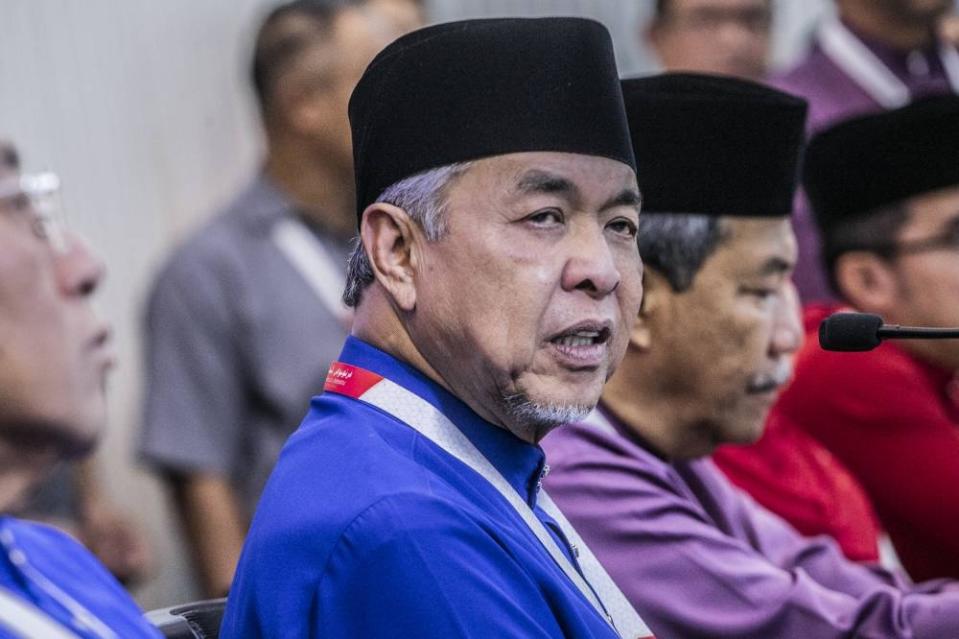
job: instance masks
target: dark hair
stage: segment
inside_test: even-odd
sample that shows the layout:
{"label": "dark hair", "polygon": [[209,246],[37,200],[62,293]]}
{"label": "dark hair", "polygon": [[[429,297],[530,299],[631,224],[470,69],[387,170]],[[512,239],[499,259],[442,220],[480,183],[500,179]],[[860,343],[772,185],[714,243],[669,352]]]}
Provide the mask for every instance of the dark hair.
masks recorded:
{"label": "dark hair", "polygon": [[7,141],[0,140],[0,165],[12,170],[17,171],[20,169],[20,159],[17,151],[13,144]]}
{"label": "dark hair", "polygon": [[826,227],[819,226],[822,245],[822,258],[827,271],[829,283],[834,292],[841,297],[845,296],[839,285],[836,275],[836,268],[839,257],[851,251],[868,251],[887,259],[893,257],[895,244],[898,234],[909,218],[909,211],[905,202],[899,202],[883,206],[868,213],[832,223]]}
{"label": "dark hair", "polygon": [[663,275],[675,292],[680,293],[688,290],[706,260],[722,242],[726,236],[721,224],[721,218],[698,214],[679,214],[643,213],[639,219],[637,239],[640,253],[645,265]]}
{"label": "dark hair", "polygon": [[665,17],[668,12],[669,8],[669,0],[656,0],[654,12],[653,17],[654,20],[661,20]]}
{"label": "dark hair", "polygon": [[263,21],[256,38],[251,71],[252,84],[262,113],[266,113],[270,105],[277,80],[297,59],[307,48],[326,36],[338,12],[348,5],[361,3],[354,0],[294,0],[274,8]]}

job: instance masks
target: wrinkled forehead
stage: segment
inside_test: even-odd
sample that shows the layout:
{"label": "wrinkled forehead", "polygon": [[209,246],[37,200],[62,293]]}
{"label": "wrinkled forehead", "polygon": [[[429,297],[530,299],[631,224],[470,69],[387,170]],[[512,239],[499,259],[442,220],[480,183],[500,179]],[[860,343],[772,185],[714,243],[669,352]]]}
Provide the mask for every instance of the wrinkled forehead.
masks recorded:
{"label": "wrinkled forehead", "polygon": [[723,262],[730,271],[737,274],[757,276],[787,274],[792,272],[798,258],[798,247],[790,218],[784,217],[756,218],[752,217],[725,216],[721,218],[722,240],[716,253],[717,261]]}
{"label": "wrinkled forehead", "polygon": [[621,162],[604,157],[562,152],[522,152],[489,157],[473,162],[467,173],[473,179],[461,181],[464,189],[477,188],[489,189],[507,197],[516,198],[528,195],[552,194],[572,200],[580,201],[584,206],[596,206],[620,196],[623,204],[639,206],[639,193],[635,173],[631,167]]}

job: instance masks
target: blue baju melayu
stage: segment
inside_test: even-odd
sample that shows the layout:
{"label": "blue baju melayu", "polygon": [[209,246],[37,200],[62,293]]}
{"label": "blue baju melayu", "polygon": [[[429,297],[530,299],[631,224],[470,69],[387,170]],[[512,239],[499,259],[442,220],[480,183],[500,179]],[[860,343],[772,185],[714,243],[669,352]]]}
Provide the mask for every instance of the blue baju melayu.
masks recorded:
{"label": "blue baju melayu", "polygon": [[20,639],[24,637],[48,639],[67,637],[74,639],[160,639],[160,632],[146,621],[137,605],[117,581],[92,554],[63,532],[46,525],[0,516],[0,639]]}
{"label": "blue baju melayu", "polygon": [[[616,638],[616,631],[572,582],[512,506],[486,479],[432,440],[385,410],[346,395],[328,392],[314,399],[311,410],[297,432],[290,438],[267,485],[245,545],[229,600],[221,636],[226,639],[244,637],[394,638],[399,637],[553,638]],[[537,501],[545,464],[543,450],[484,420],[462,402],[410,366],[355,338],[348,338],[339,361],[352,371],[388,380],[425,401],[451,421],[523,499],[577,571],[579,551]]]}

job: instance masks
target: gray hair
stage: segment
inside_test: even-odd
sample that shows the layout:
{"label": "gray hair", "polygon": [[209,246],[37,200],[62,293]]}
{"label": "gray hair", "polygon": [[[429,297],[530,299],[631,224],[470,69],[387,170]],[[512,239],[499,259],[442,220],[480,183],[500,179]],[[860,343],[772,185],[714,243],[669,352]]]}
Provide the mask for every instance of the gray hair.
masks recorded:
{"label": "gray hair", "polygon": [[640,253],[645,265],[657,271],[665,277],[674,291],[680,293],[688,289],[706,260],[725,238],[720,218],[699,214],[645,213],[639,217],[638,234],[638,244]]}
{"label": "gray hair", "polygon": [[[376,201],[390,204],[402,209],[421,227],[428,241],[433,242],[443,237],[447,231],[446,222],[447,197],[449,185],[473,165],[469,162],[452,164],[429,170],[404,179],[388,187],[377,197]],[[356,236],[348,259],[346,285],[342,300],[347,306],[354,307],[359,304],[363,290],[373,282],[375,278],[371,263],[363,245],[361,236]]]}

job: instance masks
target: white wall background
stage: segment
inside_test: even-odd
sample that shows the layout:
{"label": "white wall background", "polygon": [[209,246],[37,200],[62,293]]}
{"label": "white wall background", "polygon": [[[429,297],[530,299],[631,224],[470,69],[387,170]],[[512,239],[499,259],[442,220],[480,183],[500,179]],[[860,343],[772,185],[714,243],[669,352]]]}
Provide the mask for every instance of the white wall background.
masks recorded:
{"label": "white wall background", "polygon": [[[0,136],[12,138],[21,149],[27,170],[52,169],[61,174],[69,225],[85,235],[105,259],[110,275],[99,298],[103,313],[115,324],[119,365],[111,388],[111,428],[100,451],[104,480],[114,499],[145,525],[160,560],[157,576],[134,593],[144,607],[154,608],[196,598],[180,541],[158,485],[134,463],[133,452],[138,422],[141,377],[139,332],[142,303],[152,273],[172,245],[232,192],[256,167],[261,142],[246,82],[246,60],[257,16],[276,0],[0,0]],[[497,15],[583,15],[598,18],[612,30],[623,75],[654,70],[656,62],[638,45],[636,36],[652,0],[432,0],[428,5],[434,21]],[[777,0],[777,60],[784,61],[797,53],[811,22],[829,0]]]}

